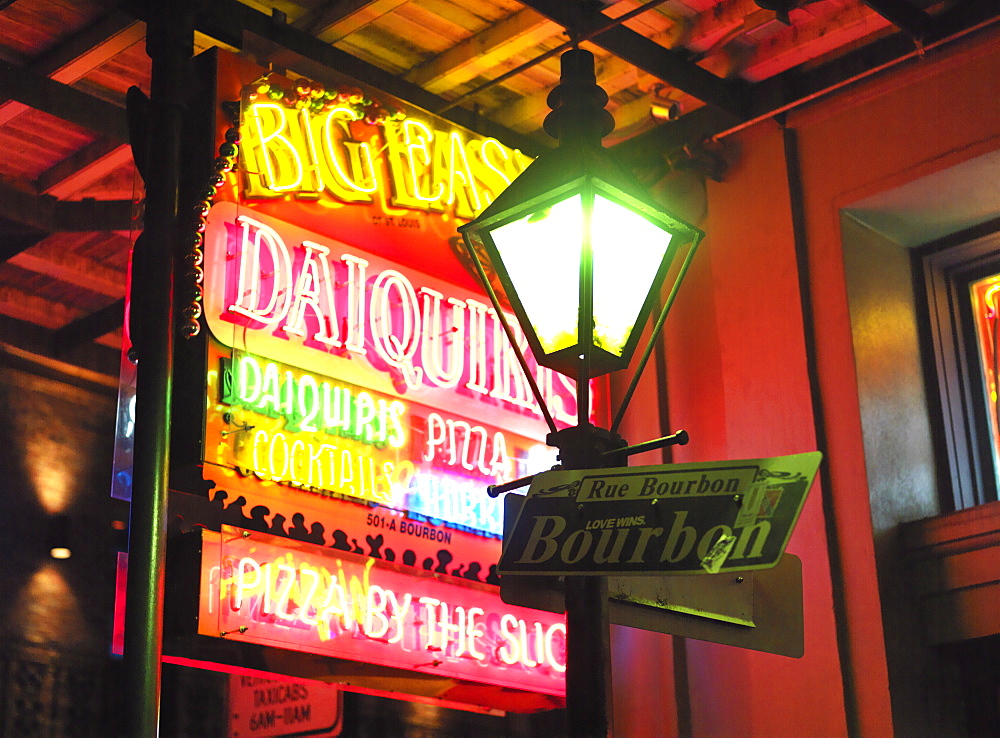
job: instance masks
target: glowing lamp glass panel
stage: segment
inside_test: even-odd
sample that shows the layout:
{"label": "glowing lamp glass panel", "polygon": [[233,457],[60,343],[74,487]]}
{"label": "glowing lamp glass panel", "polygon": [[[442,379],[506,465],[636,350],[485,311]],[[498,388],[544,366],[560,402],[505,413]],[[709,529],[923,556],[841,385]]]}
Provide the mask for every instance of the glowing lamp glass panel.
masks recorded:
{"label": "glowing lamp glass panel", "polygon": [[591,227],[591,239],[593,274],[594,345],[616,356],[622,356],[624,350],[670,245],[672,235],[640,215],[607,198],[597,195],[594,199]]}
{"label": "glowing lamp glass panel", "polygon": [[583,234],[582,197],[577,195],[491,231],[494,243],[512,284],[544,352],[548,354],[576,345],[578,341],[580,246]]}

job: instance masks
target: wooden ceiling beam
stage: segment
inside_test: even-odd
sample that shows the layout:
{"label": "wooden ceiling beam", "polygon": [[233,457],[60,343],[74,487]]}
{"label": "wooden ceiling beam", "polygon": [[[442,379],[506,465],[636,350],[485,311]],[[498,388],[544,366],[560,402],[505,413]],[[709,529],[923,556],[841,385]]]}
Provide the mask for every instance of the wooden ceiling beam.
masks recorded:
{"label": "wooden ceiling beam", "polygon": [[78,201],[57,201],[54,205],[54,232],[76,232],[113,231],[130,232],[141,228],[141,222],[137,215],[137,204],[130,200],[99,200],[86,199]]}
{"label": "wooden ceiling beam", "polygon": [[[46,77],[67,85],[76,82],[126,49],[142,40],[145,35],[145,24],[137,21],[133,15],[117,11],[113,11],[30,64],[25,69],[32,74]],[[31,106],[19,101],[10,99],[11,95],[3,95],[8,99],[0,101],[0,125],[15,118]]]}
{"label": "wooden ceiling beam", "polygon": [[124,294],[125,288],[126,276],[123,272],[105,265],[95,260],[65,251],[62,247],[47,243],[40,243],[29,250],[23,251],[8,260],[8,263],[34,273],[44,275],[108,297],[119,298]]}
{"label": "wooden ceiling beam", "polygon": [[409,81],[435,92],[459,86],[481,75],[502,71],[502,62],[562,32],[561,26],[541,16],[531,8],[524,8],[501,20],[479,33],[467,38],[454,46],[410,71],[405,77]]}
{"label": "wooden ceiling beam", "polygon": [[121,346],[121,339],[112,335],[123,327],[125,298],[120,298],[109,305],[94,312],[85,314],[55,330],[53,334],[53,347],[61,354],[76,347],[95,341],[106,345]]}
{"label": "wooden ceiling beam", "polygon": [[18,187],[0,181],[0,217],[47,232],[73,232],[130,231],[139,225],[134,215],[135,205],[129,200],[98,201],[86,199],[79,201],[59,201],[49,196],[39,195],[26,187]]}
{"label": "wooden ceiling beam", "polygon": [[867,6],[901,30],[917,40],[924,40],[930,35],[932,28],[932,18],[926,12],[907,0],[862,0],[863,4]]}
{"label": "wooden ceiling beam", "polygon": [[[618,25],[592,37],[590,41],[670,85],[690,94],[710,105],[740,116],[746,115],[749,104],[747,87],[737,80],[725,80],[700,67],[688,58],[684,52],[668,49],[624,26]],[[601,13],[578,14],[578,7],[558,0],[522,0],[523,3],[566,28],[583,33],[614,20]]]}
{"label": "wooden ceiling beam", "polygon": [[82,316],[84,311],[66,304],[49,300],[11,286],[0,286],[0,314],[51,330],[56,330]]}
{"label": "wooden ceiling beam", "polygon": [[696,51],[705,52],[725,41],[734,34],[740,32],[746,27],[748,19],[761,13],[773,20],[776,14],[772,11],[762,11],[759,5],[753,0],[724,0],[708,10],[697,14],[686,22],[678,40],[679,44]]}
{"label": "wooden ceiling beam", "polygon": [[295,27],[332,44],[394,10],[409,0],[332,0],[321,4],[291,24]]}
{"label": "wooden ceiling beam", "polygon": [[56,47],[28,65],[32,72],[43,74],[62,83],[71,84],[112,59],[117,55],[145,38],[145,24],[137,20],[134,15],[118,10],[114,10],[67,39]]}
{"label": "wooden ceiling beam", "polygon": [[39,175],[35,183],[38,191],[60,199],[69,197],[121,167],[132,162],[132,151],[129,145],[107,137],[101,137],[80,149]]}
{"label": "wooden ceiling beam", "polygon": [[0,314],[54,332],[52,343],[57,353],[62,353],[72,346],[93,341],[112,348],[121,349],[121,338],[117,331],[123,326],[124,312],[124,299],[119,300],[106,307],[91,313],[67,304],[46,299],[11,286],[0,286]]}
{"label": "wooden ceiling beam", "polygon": [[886,19],[860,3],[846,8],[831,8],[800,25],[786,27],[753,50],[741,71],[745,78],[755,82],[770,78],[798,65],[824,55],[889,26]]}
{"label": "wooden ceiling beam", "polygon": [[115,105],[49,78],[0,60],[0,94],[36,110],[42,111],[69,122],[124,142],[129,141],[124,108]]}
{"label": "wooden ceiling beam", "polygon": [[47,231],[5,218],[0,215],[0,233],[4,237],[0,241],[0,265],[23,251],[33,247],[49,235]]}
{"label": "wooden ceiling beam", "polygon": [[[376,66],[349,54],[287,24],[282,23],[236,0],[214,0],[201,6],[201,11],[196,19],[196,28],[207,35],[238,48],[244,47],[244,34],[252,34],[282,49],[292,69],[294,63],[301,63],[301,74],[318,74],[323,67],[351,77],[396,97],[402,102],[433,112],[448,105],[445,99]],[[509,146],[518,148],[530,155],[536,155],[546,146],[523,135],[478,116],[471,110],[455,107],[443,113],[442,117],[481,135],[495,137]]]}
{"label": "wooden ceiling beam", "polygon": [[[95,361],[95,356],[75,355],[72,362],[51,357],[62,353],[52,347],[51,333],[41,336],[39,331],[32,331],[33,335],[26,341],[20,336],[9,336],[18,329],[12,327],[15,321],[7,321],[3,326],[6,330],[5,340],[0,342],[0,365],[23,369],[33,374],[53,379],[63,385],[69,385],[64,391],[75,401],[79,401],[79,396],[73,388],[77,388],[113,398],[117,397],[120,381],[118,374],[120,361],[108,360],[108,352],[100,352],[103,356]],[[116,350],[121,353],[120,340]]]}

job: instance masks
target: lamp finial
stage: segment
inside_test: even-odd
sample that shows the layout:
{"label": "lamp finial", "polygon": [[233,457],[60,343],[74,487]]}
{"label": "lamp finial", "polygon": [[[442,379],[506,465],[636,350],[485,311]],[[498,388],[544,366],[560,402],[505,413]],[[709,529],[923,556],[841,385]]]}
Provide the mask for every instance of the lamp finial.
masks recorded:
{"label": "lamp finial", "polygon": [[607,93],[597,85],[593,54],[586,50],[574,48],[561,55],[561,71],[560,84],[551,91],[546,102],[553,111],[546,116],[543,124],[544,130],[562,143],[580,143],[601,146],[601,139],[614,130],[614,118],[604,107],[609,99]]}

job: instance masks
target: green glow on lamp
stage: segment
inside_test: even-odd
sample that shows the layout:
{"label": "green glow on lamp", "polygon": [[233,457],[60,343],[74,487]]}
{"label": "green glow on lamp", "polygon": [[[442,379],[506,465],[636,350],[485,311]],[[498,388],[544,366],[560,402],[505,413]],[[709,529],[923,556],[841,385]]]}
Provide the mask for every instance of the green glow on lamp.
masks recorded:
{"label": "green glow on lamp", "polygon": [[636,181],[599,142],[613,127],[613,120],[603,107],[608,98],[595,83],[592,54],[578,49],[563,55],[563,78],[549,98],[554,111],[546,118],[545,129],[559,140],[560,147],[542,154],[475,219],[459,228],[474,261],[489,264],[482,276],[513,311],[538,364],[575,378],[596,377],[628,366],[645,324],[660,299],[667,308],[703,233],[665,212],[636,187]]}
{"label": "green glow on lamp", "polygon": [[492,234],[494,243],[541,346],[546,353],[553,353],[574,345],[578,342],[580,245],[582,236],[581,197],[577,195],[541,211],[533,213],[498,228]]}
{"label": "green glow on lamp", "polygon": [[[541,346],[546,353],[553,353],[577,344],[580,302],[578,274],[583,260],[585,221],[582,196],[575,195],[550,207],[513,221],[492,231],[493,242]],[[623,353],[650,286],[638,284],[645,275],[652,279],[658,272],[672,238],[670,234],[629,209],[599,194],[593,200],[589,239],[593,269],[593,293],[594,345],[620,357]]]}
{"label": "green glow on lamp", "polygon": [[[594,344],[617,356],[622,356],[637,321],[642,312],[643,304],[670,246],[672,235],[624,206],[598,195],[594,199],[591,227],[591,243],[593,266]],[[650,284],[638,284],[644,277],[650,280]]]}

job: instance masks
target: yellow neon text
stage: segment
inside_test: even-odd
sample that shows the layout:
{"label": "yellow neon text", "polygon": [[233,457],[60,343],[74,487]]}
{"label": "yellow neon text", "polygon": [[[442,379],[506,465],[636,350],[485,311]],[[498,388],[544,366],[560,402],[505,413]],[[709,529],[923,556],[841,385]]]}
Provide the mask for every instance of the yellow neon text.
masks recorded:
{"label": "yellow neon text", "polygon": [[261,428],[252,432],[249,448],[244,450],[246,471],[263,480],[272,481],[298,487],[331,492],[387,504],[397,504],[404,498],[415,469],[411,461],[381,461],[366,453],[328,443],[294,437],[282,432],[271,433]]}
{"label": "yellow neon text", "polygon": [[244,155],[243,184],[245,195],[252,198],[269,198],[287,195],[304,198],[326,197],[342,203],[370,204],[381,190],[391,206],[428,212],[453,212],[456,218],[471,219],[489,203],[532,161],[518,151],[509,149],[493,138],[466,140],[460,132],[436,129],[422,121],[410,118],[402,121],[386,120],[374,126],[361,121],[357,112],[345,106],[314,114],[307,108],[288,107],[279,102],[253,102],[244,111],[242,134]]}

